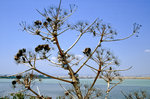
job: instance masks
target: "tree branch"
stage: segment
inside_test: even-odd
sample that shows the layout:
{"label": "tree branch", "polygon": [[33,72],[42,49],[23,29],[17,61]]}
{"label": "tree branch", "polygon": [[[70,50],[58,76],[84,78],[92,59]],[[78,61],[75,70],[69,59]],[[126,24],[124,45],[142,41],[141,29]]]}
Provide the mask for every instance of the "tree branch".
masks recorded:
{"label": "tree branch", "polygon": [[73,82],[68,80],[67,80],[56,77],[52,76],[42,72],[35,68],[32,69],[39,73],[51,78],[55,79],[66,82],[71,83]]}
{"label": "tree branch", "polygon": [[92,53],[91,53],[87,59],[80,67],[75,73],[78,73],[80,70],[87,62],[92,56],[98,48],[100,45],[101,47],[101,44],[103,40],[101,39],[103,39],[103,35],[102,35],[100,40],[98,44]]}
{"label": "tree branch", "polygon": [[88,67],[89,67],[94,70],[98,71],[98,70],[91,66],[87,64],[84,64]]}
{"label": "tree branch", "polygon": [[134,35],[136,32],[133,32],[132,34],[127,37],[120,39],[108,40],[102,40],[105,42],[110,42],[115,41],[119,41],[127,39]]}
{"label": "tree branch", "polygon": [[75,42],[69,47],[65,53],[65,54],[71,49],[75,46],[80,39],[82,35],[86,32],[88,32],[86,31],[90,29],[89,28],[98,20],[96,19],[87,29],[80,33],[80,34]]}
{"label": "tree branch", "polygon": [[110,72],[121,71],[126,71],[132,68],[132,66],[126,69],[118,70],[101,70],[104,71]]}
{"label": "tree branch", "polygon": [[33,69],[31,68],[29,69],[24,71],[16,74],[7,76],[7,77],[16,76],[22,74],[31,70]]}

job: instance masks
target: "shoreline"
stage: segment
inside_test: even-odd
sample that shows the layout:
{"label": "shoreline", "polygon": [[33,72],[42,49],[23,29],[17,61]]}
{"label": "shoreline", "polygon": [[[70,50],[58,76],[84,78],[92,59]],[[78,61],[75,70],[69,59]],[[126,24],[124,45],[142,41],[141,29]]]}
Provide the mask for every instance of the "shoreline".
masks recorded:
{"label": "shoreline", "polygon": [[[150,81],[150,77],[133,77],[135,76],[131,77],[133,76],[129,77],[128,76],[124,77],[117,77],[113,79],[116,79],[120,78],[125,79],[149,79]],[[79,79],[94,79],[96,77],[86,77],[82,76],[84,77],[79,77]],[[71,79],[68,77],[60,76],[62,77],[57,76],[60,78],[65,79]],[[4,78],[6,77],[2,78],[4,77],[0,78],[1,79],[16,79],[14,78],[6,78],[8,77]],[[52,79],[50,78],[39,78],[42,79]]]}

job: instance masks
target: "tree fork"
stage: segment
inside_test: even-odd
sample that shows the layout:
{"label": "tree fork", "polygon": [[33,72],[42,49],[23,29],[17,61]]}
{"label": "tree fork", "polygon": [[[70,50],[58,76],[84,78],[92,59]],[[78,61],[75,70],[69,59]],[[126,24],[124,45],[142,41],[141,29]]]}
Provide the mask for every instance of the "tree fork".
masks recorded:
{"label": "tree fork", "polygon": [[75,73],[74,72],[67,62],[63,52],[62,51],[59,44],[58,39],[56,34],[54,37],[55,38],[56,44],[61,56],[64,57],[65,62],[68,66],[68,69],[70,73],[70,77],[72,78],[73,83],[71,83],[75,89],[76,92],[79,99],[83,99],[82,94],[80,89],[79,82],[75,76]]}

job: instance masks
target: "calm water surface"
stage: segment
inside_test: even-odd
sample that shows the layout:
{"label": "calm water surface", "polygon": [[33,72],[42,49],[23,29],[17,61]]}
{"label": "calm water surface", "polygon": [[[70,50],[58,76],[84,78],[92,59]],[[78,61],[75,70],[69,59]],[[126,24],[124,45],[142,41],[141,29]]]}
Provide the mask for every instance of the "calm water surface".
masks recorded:
{"label": "calm water surface", "polygon": [[[127,79],[123,81],[123,83],[117,86],[113,89],[112,90],[110,94],[110,99],[124,99],[124,97],[121,93],[122,90],[125,93],[129,93],[134,91],[138,91],[142,90],[147,91],[147,92],[150,96],[150,80],[142,79]],[[64,94],[64,89],[60,87],[59,83],[60,83],[67,89],[73,88],[68,84],[63,82],[52,79],[43,79],[42,82],[36,81],[35,82],[34,84],[33,82],[33,89],[35,89],[36,91],[37,86],[38,86],[42,95],[50,96],[54,97],[52,98],[54,99],[58,96],[63,96]],[[18,90],[19,89],[16,89],[12,88],[11,81],[13,81],[13,79],[0,79],[0,97],[5,96],[9,94]],[[104,80],[99,80],[101,79],[97,80],[95,87],[101,89],[105,91],[106,89],[106,84]],[[81,84],[85,84],[89,85],[91,84],[93,80],[91,79],[81,79]]]}

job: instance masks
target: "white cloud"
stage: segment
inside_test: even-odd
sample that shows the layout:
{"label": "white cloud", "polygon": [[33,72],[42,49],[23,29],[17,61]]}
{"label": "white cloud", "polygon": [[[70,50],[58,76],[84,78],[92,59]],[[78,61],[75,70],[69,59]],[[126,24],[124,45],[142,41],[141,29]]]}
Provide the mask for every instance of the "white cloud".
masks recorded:
{"label": "white cloud", "polygon": [[143,52],[150,53],[150,49],[145,49],[147,50],[143,50],[145,51]]}
{"label": "white cloud", "polygon": [[80,59],[81,57],[82,59],[83,55],[75,55],[75,57]]}
{"label": "white cloud", "polygon": [[51,60],[56,61],[57,59],[57,57],[51,57]]}

